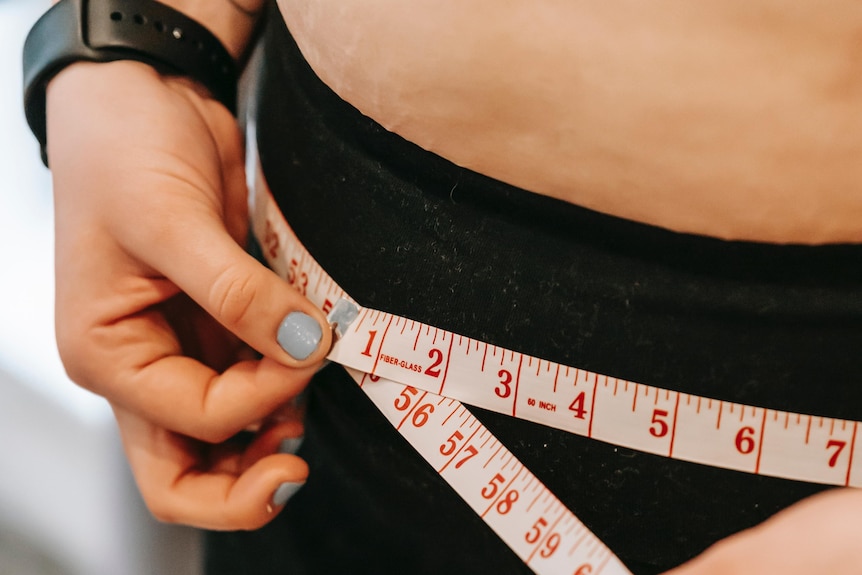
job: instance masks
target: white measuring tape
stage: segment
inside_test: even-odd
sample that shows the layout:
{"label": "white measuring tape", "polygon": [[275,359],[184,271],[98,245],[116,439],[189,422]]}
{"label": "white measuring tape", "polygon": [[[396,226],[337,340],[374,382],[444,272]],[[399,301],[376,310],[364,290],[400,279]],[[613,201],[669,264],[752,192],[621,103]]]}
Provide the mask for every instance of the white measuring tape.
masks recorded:
{"label": "white measuring tape", "polygon": [[862,446],[856,443],[859,422],[792,413],[716,400],[617,379],[511,351],[395,315],[358,306],[314,260],[291,230],[267,187],[258,163],[248,166],[255,169],[250,202],[254,231],[272,268],[338,322],[339,337],[328,358],[343,365],[390,422],[535,573],[576,575],[629,574],[624,565],[459,402],[465,403],[625,447],[687,461],[751,473],[828,484],[862,487]]}

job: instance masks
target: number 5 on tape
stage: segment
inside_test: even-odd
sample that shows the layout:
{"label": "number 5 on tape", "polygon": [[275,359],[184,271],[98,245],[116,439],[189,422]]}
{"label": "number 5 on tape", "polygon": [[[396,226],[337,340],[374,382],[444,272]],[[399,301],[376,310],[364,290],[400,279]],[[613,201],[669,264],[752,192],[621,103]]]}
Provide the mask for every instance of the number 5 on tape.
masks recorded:
{"label": "number 5 on tape", "polygon": [[626,575],[630,573],[605,545],[592,533],[458,401],[352,369],[347,370],[390,422],[463,499],[534,572],[543,575]]}

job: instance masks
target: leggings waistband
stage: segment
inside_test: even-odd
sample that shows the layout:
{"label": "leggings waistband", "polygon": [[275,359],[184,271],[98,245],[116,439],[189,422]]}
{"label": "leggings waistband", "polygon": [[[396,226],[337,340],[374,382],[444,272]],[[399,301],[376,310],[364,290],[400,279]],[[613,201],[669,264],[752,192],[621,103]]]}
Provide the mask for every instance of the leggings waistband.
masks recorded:
{"label": "leggings waistband", "polygon": [[452,331],[552,360],[639,382],[721,399],[792,411],[862,419],[862,386],[857,385],[862,359],[862,245],[801,246],[729,241],[670,231],[605,215],[523,190],[460,167],[389,132],[336,95],[313,73],[280,18],[272,18],[267,34],[266,64],[258,104],[258,139],[263,170],[282,210],[306,246],[335,280],[363,304],[420,320]]}

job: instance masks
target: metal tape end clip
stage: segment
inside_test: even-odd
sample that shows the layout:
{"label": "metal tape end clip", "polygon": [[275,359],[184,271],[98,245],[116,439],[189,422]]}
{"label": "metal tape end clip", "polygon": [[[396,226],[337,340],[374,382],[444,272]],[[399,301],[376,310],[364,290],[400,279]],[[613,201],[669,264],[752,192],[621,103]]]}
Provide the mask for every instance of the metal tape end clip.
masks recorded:
{"label": "metal tape end clip", "polygon": [[334,332],[338,338],[343,337],[351,323],[358,317],[360,309],[356,304],[344,298],[340,298],[334,305],[327,318]]}

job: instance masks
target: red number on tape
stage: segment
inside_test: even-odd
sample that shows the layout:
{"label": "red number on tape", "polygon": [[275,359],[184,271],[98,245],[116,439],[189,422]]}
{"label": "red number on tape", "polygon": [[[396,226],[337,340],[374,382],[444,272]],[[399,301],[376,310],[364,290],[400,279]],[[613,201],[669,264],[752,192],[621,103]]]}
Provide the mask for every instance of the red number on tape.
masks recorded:
{"label": "red number on tape", "polygon": [[654,409],[652,417],[652,425],[649,430],[651,435],[658,438],[666,436],[669,430],[669,424],[662,418],[666,418],[669,414],[667,410]]}
{"label": "red number on tape", "polygon": [[443,360],[443,352],[436,348],[432,348],[428,353],[428,357],[433,360],[433,363],[426,369],[424,373],[432,377],[439,377],[441,372],[439,367]]}
{"label": "red number on tape", "polygon": [[585,415],[587,411],[584,406],[585,402],[585,392],[581,391],[575,398],[570,405],[568,409],[574,412],[574,417],[578,419],[585,419]]}
{"label": "red number on tape", "polygon": [[403,411],[407,410],[411,405],[413,397],[418,393],[417,389],[411,386],[405,386],[393,404],[396,410]]}
{"label": "red number on tape", "polygon": [[448,456],[455,452],[457,448],[457,442],[463,439],[464,437],[460,431],[456,430],[445,443],[440,446],[440,453],[445,456]]}
{"label": "red number on tape", "polygon": [[735,441],[736,448],[741,454],[746,455],[752,453],[755,447],[755,442],[754,440],[755,428],[747,426],[740,429],[736,436]]}

